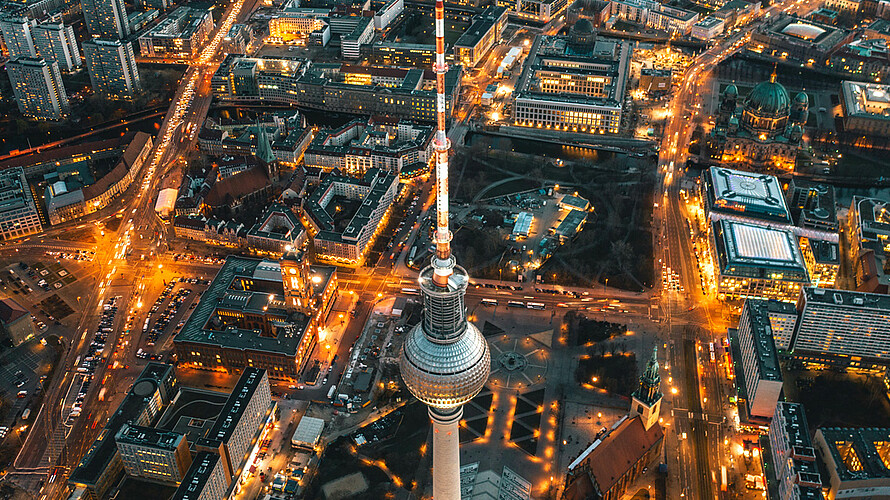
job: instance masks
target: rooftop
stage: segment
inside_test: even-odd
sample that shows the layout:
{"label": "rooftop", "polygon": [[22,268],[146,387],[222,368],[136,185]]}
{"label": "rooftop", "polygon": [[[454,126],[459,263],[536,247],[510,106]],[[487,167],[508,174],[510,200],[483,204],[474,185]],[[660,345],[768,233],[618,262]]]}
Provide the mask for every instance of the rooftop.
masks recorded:
{"label": "rooftop", "polygon": [[[785,302],[747,299],[743,306],[747,310],[754,350],[754,360],[757,365],[760,380],[777,381],[782,381],[782,374],[774,339],[769,314],[772,307],[783,312],[794,309],[793,305]],[[781,307],[776,304],[783,304]]]}
{"label": "rooftop", "polygon": [[123,426],[139,419],[150,403],[152,396],[165,379],[170,376],[173,369],[172,365],[150,362],[144,369],[115,412],[109,419],[101,432],[69,476],[69,484],[95,485],[116,453],[116,446],[115,436]]}
{"label": "rooftop", "polygon": [[28,311],[25,309],[12,298],[4,298],[0,300],[0,323],[8,324],[17,320],[25,316],[29,315]]}
{"label": "rooftop", "polygon": [[266,377],[266,370],[249,367],[245,367],[243,372],[227,401],[217,418],[214,425],[206,434],[205,439],[227,443],[256,391],[264,382],[268,385]]}
{"label": "rooftop", "polygon": [[840,84],[844,111],[847,116],[884,120],[890,119],[890,86],[874,83],[844,81]]}
{"label": "rooftop", "polygon": [[[772,228],[753,224],[725,219],[714,221],[714,231],[721,271],[726,274],[735,275],[742,268],[762,268],[768,272],[761,278],[782,279],[789,281],[808,282],[807,273],[798,244],[797,237],[789,230]],[[748,275],[742,274],[742,276],[753,277]]]}
{"label": "rooftop", "polygon": [[[332,241],[357,240],[365,227],[371,219],[372,214],[380,204],[387,193],[399,179],[393,174],[387,173],[375,168],[370,168],[361,179],[342,175],[336,170],[327,175],[316,189],[306,200],[304,207],[305,212],[319,229],[319,233],[314,237]],[[361,204],[355,214],[341,232],[337,229],[334,218],[328,210],[329,203],[338,189],[338,184],[355,188],[347,190],[353,194],[347,198],[359,199]]]}
{"label": "rooftop", "polygon": [[834,307],[850,309],[871,309],[885,312],[890,311],[890,295],[837,289],[830,289],[811,287],[807,287],[803,288],[804,303],[811,304],[826,304]]}
{"label": "rooftop", "polygon": [[717,212],[770,221],[790,223],[791,217],[785,202],[781,185],[775,176],[740,171],[717,167],[711,167],[703,176],[706,188],[707,202],[709,212]]}
{"label": "rooftop", "polygon": [[3,170],[0,174],[0,213],[11,212],[14,213],[9,215],[20,215],[20,210],[24,209],[28,209],[32,212],[36,210],[31,190],[25,177],[24,170],[20,167]]}
{"label": "rooftop", "polygon": [[115,440],[119,443],[124,443],[158,448],[171,450],[176,449],[185,437],[183,434],[159,429],[152,427],[124,424],[115,436]]}
{"label": "rooftop", "polygon": [[203,451],[198,453],[171,500],[198,500],[203,498],[202,493],[205,485],[211,476],[220,458],[218,454],[206,451]]}
{"label": "rooftop", "polygon": [[[271,302],[269,296],[283,297],[284,292],[279,262],[236,256],[229,256],[206,291],[174,341],[216,345],[230,348],[296,356],[301,341],[309,323],[309,318],[300,312],[288,313],[283,307]],[[269,314],[279,318],[273,335],[267,336],[252,330],[231,325],[226,326],[213,320],[220,308],[231,310],[251,311],[256,314]],[[335,268],[324,266],[310,266],[310,275],[319,277],[318,283],[313,282],[316,293],[320,293],[332,278]]]}
{"label": "rooftop", "polygon": [[[815,459],[815,453],[809,435],[809,430],[806,420],[804,407],[797,403],[778,402],[776,409],[776,417],[780,423],[784,424],[784,432],[788,440],[788,447],[793,466],[793,472],[796,477],[796,488],[798,492],[797,498],[801,500],[822,500],[821,481]],[[779,468],[781,464],[774,464],[774,470]]]}
{"label": "rooftop", "polygon": [[303,226],[299,219],[294,212],[284,205],[280,203],[273,203],[260,218],[251,228],[248,232],[248,236],[252,236],[285,241],[294,241],[303,231]]}
{"label": "rooftop", "polygon": [[830,427],[817,429],[825,441],[836,471],[842,481],[850,481],[880,478],[890,478],[890,428],[844,428]]}

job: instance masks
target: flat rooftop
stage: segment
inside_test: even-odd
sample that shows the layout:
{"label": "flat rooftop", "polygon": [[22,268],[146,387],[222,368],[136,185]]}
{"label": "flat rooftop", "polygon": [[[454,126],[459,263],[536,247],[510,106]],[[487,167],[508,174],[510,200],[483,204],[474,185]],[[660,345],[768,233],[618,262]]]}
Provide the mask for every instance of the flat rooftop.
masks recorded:
{"label": "flat rooftop", "polygon": [[[745,300],[744,307],[748,312],[755,356],[754,360],[757,365],[760,379],[770,381],[779,381],[783,380],[769,316],[771,302],[776,303],[778,301],[771,301],[752,299]],[[789,303],[783,303],[787,308],[794,309],[793,305]]]}
{"label": "flat rooftop", "polygon": [[229,394],[215,391],[185,387],[181,387],[175,398],[160,418],[156,428],[169,431],[184,434],[187,440],[191,443],[204,436],[214,425],[229,398]]}
{"label": "flat rooftop", "polygon": [[[792,231],[723,219],[712,222],[717,249],[716,253],[719,260],[721,273],[755,278],[782,279],[786,281],[808,282],[808,274],[798,244],[797,238]],[[761,276],[752,276],[736,268],[758,268],[765,271]]]}
{"label": "flat rooftop", "polygon": [[890,311],[890,295],[837,289],[830,289],[811,287],[803,287],[803,293],[806,303],[811,304],[824,304],[836,307],[841,307],[849,309],[873,310],[885,312]]}
{"label": "flat rooftop", "polygon": [[254,394],[265,380],[266,370],[249,367],[245,367],[243,372],[226,403],[219,415],[214,425],[206,435],[206,439],[228,443],[230,438]]}
{"label": "flat rooftop", "polygon": [[171,500],[198,500],[202,498],[204,486],[212,475],[214,470],[221,456],[214,453],[206,451],[202,451],[197,454],[179,487],[176,491]]}
{"label": "flat rooftop", "polygon": [[890,120],[890,86],[876,83],[872,83],[848,81],[844,81],[840,84],[844,111],[848,117],[864,118],[878,120]]}
{"label": "flat rooftop", "polygon": [[829,427],[819,429],[827,445],[828,450],[836,467],[836,472],[842,481],[858,481],[879,478],[890,478],[890,428],[847,428]]}
{"label": "flat rooftop", "polygon": [[791,215],[785,203],[784,196],[781,185],[775,176],[740,171],[717,167],[712,167],[703,174],[709,212],[717,212],[751,218],[787,223],[791,223]]}

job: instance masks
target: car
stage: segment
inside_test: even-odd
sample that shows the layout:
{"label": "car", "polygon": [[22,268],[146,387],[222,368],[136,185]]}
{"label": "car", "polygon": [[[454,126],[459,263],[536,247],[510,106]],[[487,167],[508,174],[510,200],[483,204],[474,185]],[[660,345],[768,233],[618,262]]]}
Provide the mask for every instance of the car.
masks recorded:
{"label": "car", "polygon": [[28,380],[26,379],[22,379],[17,382],[16,385],[17,388],[20,388],[27,384]]}
{"label": "car", "polygon": [[25,398],[28,394],[29,393],[25,390],[24,390],[17,392],[17,398]]}

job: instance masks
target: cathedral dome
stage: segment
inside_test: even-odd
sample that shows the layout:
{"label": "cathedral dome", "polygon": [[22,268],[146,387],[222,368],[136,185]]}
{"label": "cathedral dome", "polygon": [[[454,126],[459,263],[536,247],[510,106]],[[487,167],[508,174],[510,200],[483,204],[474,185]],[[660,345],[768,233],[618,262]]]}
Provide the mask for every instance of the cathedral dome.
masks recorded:
{"label": "cathedral dome", "polygon": [[745,105],[746,110],[756,115],[763,116],[787,116],[790,110],[790,99],[787,91],[781,84],[775,81],[775,74],[768,82],[762,82],[755,87],[748,96]]}

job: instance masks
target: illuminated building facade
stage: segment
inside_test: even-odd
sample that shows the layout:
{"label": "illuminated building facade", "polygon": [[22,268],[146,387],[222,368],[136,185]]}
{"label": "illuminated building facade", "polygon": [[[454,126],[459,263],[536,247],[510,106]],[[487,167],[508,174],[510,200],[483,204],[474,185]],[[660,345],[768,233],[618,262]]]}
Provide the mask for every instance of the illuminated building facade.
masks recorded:
{"label": "illuminated building facade", "polygon": [[214,27],[211,11],[181,6],[172,11],[168,16],[155,25],[148,31],[139,37],[140,54],[145,57],[159,57],[192,58],[197,54],[209,37]]}
{"label": "illuminated building facade", "polygon": [[619,40],[600,39],[591,31],[590,24],[578,22],[569,37],[538,36],[532,45],[514,94],[513,124],[520,126],[593,133],[618,133],[631,51],[629,45]]}
{"label": "illuminated building facade", "polygon": [[568,4],[567,0],[511,0],[508,2],[498,2],[498,5],[510,6],[512,15],[522,20],[533,21],[541,23],[547,23],[562,13],[566,8]]}
{"label": "illuminated building facade", "polygon": [[887,40],[883,38],[862,38],[853,41],[832,52],[827,58],[826,65],[829,69],[846,77],[860,81],[873,82],[887,81],[890,76],[890,48],[887,44]]}
{"label": "illuminated building facade", "polygon": [[[410,67],[427,69],[432,66],[435,59],[435,45],[429,44],[418,44],[395,42],[376,42],[362,47],[364,61],[373,66],[396,67]],[[446,59],[453,59],[453,54],[449,54]]]}
{"label": "illuminated building facade", "polygon": [[814,448],[809,436],[809,430],[803,406],[799,403],[779,402],[770,424],[769,430],[770,456],[777,484],[777,499],[782,500],[823,500],[822,484]]}
{"label": "illuminated building facade", "polygon": [[355,120],[337,130],[320,131],[304,154],[305,166],[321,168],[326,171],[336,168],[353,175],[361,175],[373,168],[400,176],[402,178],[428,172],[429,164],[433,156],[433,130],[431,126],[417,124],[407,121],[401,121],[394,123],[379,119],[372,119],[367,122],[360,120]]}
{"label": "illuminated building facade", "polygon": [[124,424],[114,437],[126,474],[166,483],[179,484],[191,464],[192,459],[189,449],[188,442],[183,434],[160,430],[150,427]]}
{"label": "illuminated building facade", "polygon": [[94,39],[83,42],[82,46],[87,68],[94,91],[116,99],[129,99],[142,90],[141,83],[135,60],[132,44],[121,40],[101,39]]}
{"label": "illuminated building facade", "polygon": [[814,438],[814,446],[825,467],[828,489],[827,498],[832,500],[839,499],[864,499],[885,496],[890,489],[890,427],[878,428],[874,427],[856,428],[821,427],[817,429]]}
{"label": "illuminated building facade", "polygon": [[728,85],[721,95],[714,127],[707,140],[707,148],[710,159],[725,165],[740,165],[755,169],[770,168],[789,170],[794,168],[808,115],[808,96],[802,92],[797,94],[792,102],[784,86],[777,82],[775,71],[769,81],[758,83],[745,99],[740,100],[735,85]]}
{"label": "illuminated building facade", "polygon": [[845,130],[869,135],[884,136],[890,134],[890,86],[873,83],[842,81],[841,86],[841,100],[843,111],[843,119]]}
{"label": "illuminated building facade", "polygon": [[68,72],[73,71],[81,66],[82,61],[73,27],[60,22],[52,23],[47,22],[38,25],[32,30],[35,47],[42,58],[56,61],[61,71]]}
{"label": "illuminated building facade", "polygon": [[799,317],[789,350],[797,357],[809,361],[831,363],[841,362],[851,367],[887,366],[890,362],[890,296],[879,294],[842,290],[806,287],[802,292],[797,303]]}
{"label": "illuminated building facade", "polygon": [[[360,265],[366,253],[371,247],[379,229],[385,226],[384,221],[394,200],[399,182],[398,175],[371,168],[361,177],[349,177],[334,171],[323,178],[320,184],[304,203],[303,209],[312,235],[316,256],[320,259],[346,265]],[[348,200],[359,205],[349,217],[340,216],[341,207],[337,200]]]}
{"label": "illuminated building facade", "polygon": [[64,118],[70,113],[70,106],[57,61],[31,57],[20,57],[6,63],[6,67],[18,108],[23,115],[39,119],[52,120],[56,121]]}
{"label": "illuminated building facade", "polygon": [[281,263],[275,261],[229,256],[199,304],[174,339],[174,346],[178,361],[190,367],[211,370],[234,370],[249,366],[267,369],[271,378],[296,381],[318,339],[319,330],[336,298],[336,268],[323,266],[310,266],[308,279],[312,284],[312,295],[311,315],[291,307],[284,300],[286,290]]}
{"label": "illuminated building facade", "polygon": [[126,38],[130,33],[130,28],[124,2],[123,0],[82,0],[82,8],[89,34],[96,38],[118,40]]}
{"label": "illuminated building facade", "polygon": [[727,219],[713,221],[710,234],[711,252],[717,282],[718,294],[721,299],[736,300],[750,298],[776,299],[791,302],[796,301],[802,287],[810,283],[808,273],[800,251],[797,237],[789,230],[775,228]]}
{"label": "illuminated building facade", "polygon": [[6,50],[5,51],[10,60],[20,57],[36,57],[37,53],[33,37],[33,30],[36,26],[36,22],[26,17],[5,16],[0,19],[0,30]]}
{"label": "illuminated building facade", "polygon": [[269,21],[269,31],[273,41],[278,41],[287,42],[308,37],[310,33],[322,28],[327,24],[322,17],[310,16],[305,15],[301,12],[290,12],[285,10]]}
{"label": "illuminated building facade", "polygon": [[847,217],[846,231],[848,255],[846,257],[851,264],[856,290],[865,292],[890,293],[890,275],[887,270],[890,265],[890,215],[888,211],[890,203],[879,199],[854,196]]}
{"label": "illuminated building facade", "polygon": [[473,22],[455,42],[454,49],[457,60],[465,67],[473,67],[485,57],[494,45],[499,42],[504,28],[507,22],[507,8],[493,5],[488,7],[481,13],[473,18]]}
{"label": "illuminated building facade", "polygon": [[811,280],[812,285],[823,288],[834,288],[840,268],[840,255],[839,244],[835,242],[803,237],[800,239],[801,249]]}
{"label": "illuminated building facade", "polygon": [[[284,59],[261,59],[233,57],[222,64],[210,81],[214,97],[228,101],[293,104],[329,112],[365,115],[384,115],[395,118],[403,118],[421,122],[435,122],[436,93],[431,87],[433,83],[426,72],[404,70],[404,76],[396,86],[369,85],[363,76],[350,65],[344,65],[335,70],[314,68],[310,62]],[[459,85],[462,73],[462,66],[453,66],[445,76],[446,94],[446,106],[450,113],[459,95]],[[393,68],[373,68],[372,73],[392,72]]]}
{"label": "illuminated building facade", "polygon": [[783,387],[783,381],[777,348],[772,327],[773,323],[770,311],[771,304],[777,304],[773,308],[785,307],[793,311],[794,305],[787,303],[749,299],[744,302],[737,331],[731,340],[737,340],[740,355],[741,379],[738,385],[744,388],[747,415],[757,418],[769,419],[773,415]]}

